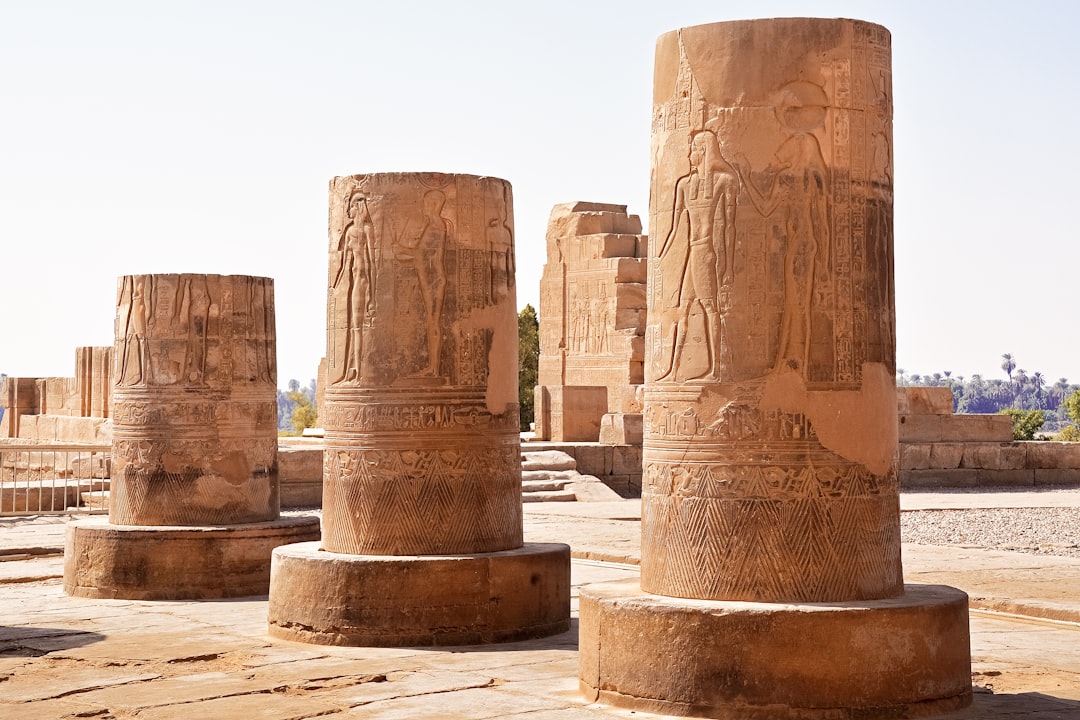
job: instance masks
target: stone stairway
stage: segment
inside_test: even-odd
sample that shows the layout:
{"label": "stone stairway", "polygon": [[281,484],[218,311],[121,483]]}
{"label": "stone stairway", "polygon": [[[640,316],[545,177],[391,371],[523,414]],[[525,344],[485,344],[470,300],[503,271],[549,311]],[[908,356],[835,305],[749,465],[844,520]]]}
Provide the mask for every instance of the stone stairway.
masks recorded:
{"label": "stone stairway", "polygon": [[582,500],[600,500],[619,499],[618,495],[594,476],[581,474],[576,469],[577,464],[574,458],[566,453],[556,450],[522,451],[522,502],[564,502]]}

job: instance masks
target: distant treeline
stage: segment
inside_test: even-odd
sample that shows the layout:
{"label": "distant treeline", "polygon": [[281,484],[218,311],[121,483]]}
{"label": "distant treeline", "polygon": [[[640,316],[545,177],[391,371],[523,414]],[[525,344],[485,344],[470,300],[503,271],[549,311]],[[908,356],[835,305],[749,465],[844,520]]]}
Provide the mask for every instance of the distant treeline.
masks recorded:
{"label": "distant treeline", "polygon": [[1030,372],[1018,367],[1012,354],[1002,354],[1001,366],[1008,379],[984,379],[979,373],[966,377],[947,370],[930,374],[907,373],[903,368],[897,370],[897,384],[903,386],[950,387],[954,397],[954,411],[958,413],[991,414],[1011,409],[1043,411],[1045,419],[1044,431],[1056,432],[1072,423],[1064,402],[1080,388],[1063,377],[1052,383],[1040,372]]}

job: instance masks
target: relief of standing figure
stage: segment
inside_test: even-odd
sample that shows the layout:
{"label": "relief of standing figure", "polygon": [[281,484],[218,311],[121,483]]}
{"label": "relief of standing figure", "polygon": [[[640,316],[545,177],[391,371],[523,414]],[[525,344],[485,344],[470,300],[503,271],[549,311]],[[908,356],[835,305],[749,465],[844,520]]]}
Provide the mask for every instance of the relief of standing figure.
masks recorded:
{"label": "relief of standing figure", "polygon": [[[777,149],[767,171],[771,176],[771,185],[764,191],[754,184],[748,164],[741,158],[740,174],[753,204],[762,217],[772,217],[784,240],[784,304],[776,360],[772,371],[795,371],[808,380],[811,337],[811,320],[812,304],[815,300],[815,277],[819,269],[828,267],[830,252],[830,232],[828,208],[829,174],[817,139],[811,132],[824,126],[828,100],[823,89],[812,83],[797,80],[781,89],[776,109],[777,120],[790,135]],[[823,294],[824,288],[818,288],[818,294]]]}
{"label": "relief of standing figure", "polygon": [[368,205],[368,198],[359,191],[354,191],[349,198],[347,206],[348,220],[339,238],[337,250],[341,257],[341,262],[332,286],[339,296],[343,294],[347,299],[347,311],[345,347],[341,375],[333,382],[359,383],[362,374],[363,340],[366,327],[370,325],[374,311],[375,283],[375,247],[374,226]]}
{"label": "relief of standing figure", "polygon": [[442,335],[441,331],[442,311],[447,281],[444,265],[444,256],[451,234],[450,222],[441,216],[446,198],[442,191],[430,190],[424,196],[422,204],[423,223],[419,234],[410,240],[401,238],[396,258],[415,269],[424,308],[424,320],[426,328],[427,364],[412,377],[436,377],[438,374]]}
{"label": "relief of standing figure", "polygon": [[679,370],[688,333],[689,318],[696,302],[705,314],[705,333],[709,358],[706,369],[690,380],[720,380],[724,354],[722,294],[728,293],[732,282],[735,235],[735,214],[739,183],[738,175],[721,153],[716,135],[711,130],[702,130],[691,136],[689,150],[690,172],[676,181],[671,228],[657,256],[661,262],[676,245],[674,241],[686,220],[685,240],[677,244],[683,254],[680,280],[677,286],[678,320],[671,343],[671,365],[657,380],[675,380]]}

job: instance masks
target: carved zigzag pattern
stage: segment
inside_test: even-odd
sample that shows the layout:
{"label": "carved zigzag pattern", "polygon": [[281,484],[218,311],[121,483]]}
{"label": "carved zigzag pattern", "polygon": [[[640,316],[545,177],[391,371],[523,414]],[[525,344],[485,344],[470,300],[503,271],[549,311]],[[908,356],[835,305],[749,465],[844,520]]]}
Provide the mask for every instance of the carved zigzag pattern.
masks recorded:
{"label": "carved zigzag pattern", "polygon": [[336,450],[337,459],[328,463],[325,487],[332,490],[332,505],[325,505],[323,547],[329,551],[355,554],[412,555],[476,553],[509,549],[521,546],[520,463],[515,448],[486,448],[478,450],[347,450]]}
{"label": "carved zigzag pattern", "polygon": [[642,554],[642,588],[648,592],[690,598],[776,602],[825,602],[890,597],[901,592],[899,516],[895,501],[878,495],[865,498],[807,498],[796,500],[723,500],[712,498],[646,495],[643,501]]}

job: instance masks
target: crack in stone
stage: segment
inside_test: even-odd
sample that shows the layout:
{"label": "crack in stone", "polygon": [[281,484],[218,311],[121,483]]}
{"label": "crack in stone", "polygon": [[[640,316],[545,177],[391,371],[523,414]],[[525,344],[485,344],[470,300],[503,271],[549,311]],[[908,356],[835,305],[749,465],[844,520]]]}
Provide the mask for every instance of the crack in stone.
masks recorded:
{"label": "crack in stone", "polygon": [[486,682],[474,684],[468,684],[442,689],[423,692],[407,693],[390,698],[381,698],[368,701],[359,702],[353,705],[349,705],[350,709],[374,704],[382,702],[386,702],[408,698],[431,696],[456,692],[472,689],[484,689],[495,687],[497,683],[496,678],[489,678]]}

